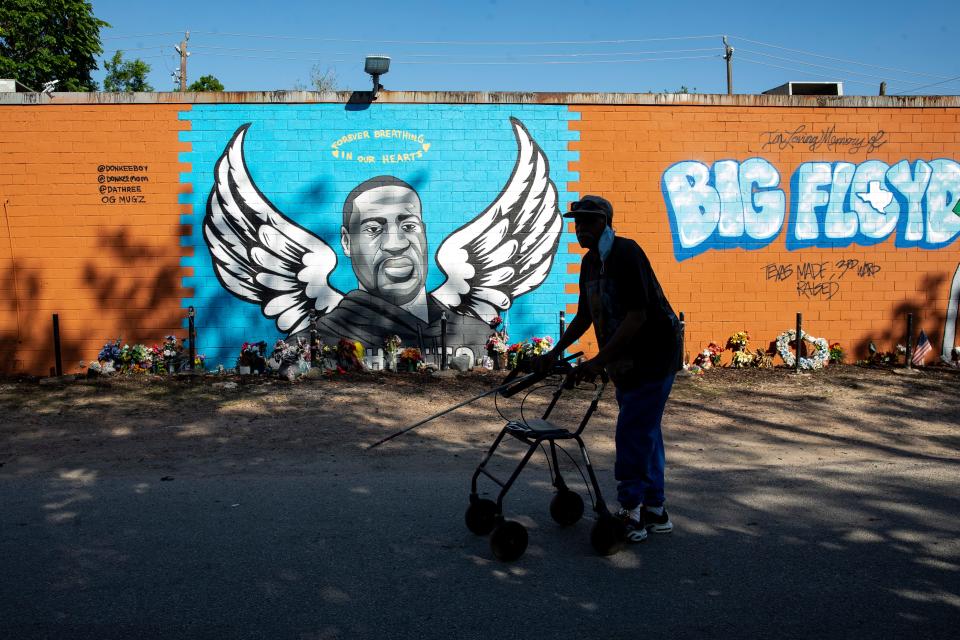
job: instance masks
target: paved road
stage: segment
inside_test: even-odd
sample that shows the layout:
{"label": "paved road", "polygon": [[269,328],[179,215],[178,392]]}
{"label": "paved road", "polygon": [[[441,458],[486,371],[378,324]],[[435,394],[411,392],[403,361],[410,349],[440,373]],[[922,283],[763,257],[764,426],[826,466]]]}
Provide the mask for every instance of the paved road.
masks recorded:
{"label": "paved road", "polygon": [[[522,560],[506,565],[493,560],[486,539],[471,535],[462,524],[469,478],[478,451],[450,449],[423,456],[348,454],[280,471],[182,472],[163,482],[158,472],[112,474],[68,468],[49,475],[17,478],[12,472],[0,479],[0,638],[297,638],[583,638],[588,637],[955,638],[960,617],[960,556],[956,459],[898,455],[826,465],[712,464],[707,451],[702,462],[673,468],[671,505],[677,530],[605,559],[594,556],[588,542],[589,521],[560,530],[546,513],[550,495],[544,471],[528,472],[508,507],[530,530],[531,546]],[[609,468],[609,459],[597,455],[600,467]]]}

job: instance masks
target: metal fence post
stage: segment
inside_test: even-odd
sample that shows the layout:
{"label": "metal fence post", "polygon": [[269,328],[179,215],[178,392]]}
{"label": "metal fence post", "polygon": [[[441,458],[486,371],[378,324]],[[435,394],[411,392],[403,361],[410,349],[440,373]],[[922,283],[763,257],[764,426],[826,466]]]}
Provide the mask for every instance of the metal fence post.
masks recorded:
{"label": "metal fence post", "polygon": [[447,344],[446,340],[447,328],[447,317],[445,311],[441,313],[441,351],[440,366],[441,370],[447,370]]}
{"label": "metal fence post", "polygon": [[906,361],[905,365],[907,369],[912,369],[912,355],[913,347],[912,343],[913,327],[913,313],[907,313],[907,327],[906,350]]}
{"label": "metal fence post", "polygon": [[682,310],[679,314],[679,339],[678,372],[684,368],[685,360],[685,315]]}
{"label": "metal fence post", "polygon": [[796,313],[796,349],[795,372],[799,373],[801,369],[800,363],[801,359],[802,339],[802,313]]}
{"label": "metal fence post", "polygon": [[188,306],[188,329],[189,351],[189,367],[191,372],[195,371],[195,364],[197,351],[196,348],[195,312],[194,306]]}
{"label": "metal fence post", "polygon": [[54,354],[55,356],[55,371],[57,378],[63,375],[61,347],[59,321],[59,314],[54,313],[52,317],[53,327]]}

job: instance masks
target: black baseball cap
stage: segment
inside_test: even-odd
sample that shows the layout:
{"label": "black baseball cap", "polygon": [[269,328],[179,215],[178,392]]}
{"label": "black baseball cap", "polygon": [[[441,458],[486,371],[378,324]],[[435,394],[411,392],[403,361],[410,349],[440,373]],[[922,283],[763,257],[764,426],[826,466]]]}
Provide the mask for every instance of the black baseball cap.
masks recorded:
{"label": "black baseball cap", "polygon": [[563,215],[564,218],[574,218],[580,215],[590,214],[603,216],[608,226],[612,224],[613,208],[610,202],[602,197],[594,195],[586,195],[570,204],[569,212]]}

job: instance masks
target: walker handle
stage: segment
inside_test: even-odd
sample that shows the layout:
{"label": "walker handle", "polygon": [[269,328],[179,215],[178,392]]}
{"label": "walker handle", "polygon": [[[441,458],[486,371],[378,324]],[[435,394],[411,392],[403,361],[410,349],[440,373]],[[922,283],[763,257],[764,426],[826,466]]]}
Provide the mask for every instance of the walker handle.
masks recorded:
{"label": "walker handle", "polygon": [[[569,356],[559,359],[555,365],[549,370],[539,373],[533,373],[526,376],[516,383],[508,387],[501,392],[502,397],[508,398],[556,373],[563,373],[571,370],[570,361],[582,356],[582,351]],[[510,372],[504,380],[504,384],[508,384],[528,367],[522,363]]]}

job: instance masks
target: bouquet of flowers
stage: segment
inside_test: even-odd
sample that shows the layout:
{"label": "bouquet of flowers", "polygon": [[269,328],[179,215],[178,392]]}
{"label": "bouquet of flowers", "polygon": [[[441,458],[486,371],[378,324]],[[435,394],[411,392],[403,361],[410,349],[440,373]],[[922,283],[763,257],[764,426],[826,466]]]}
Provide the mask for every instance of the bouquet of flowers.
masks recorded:
{"label": "bouquet of flowers", "polygon": [[753,357],[753,366],[763,369],[773,368],[773,355],[757,348]]}
{"label": "bouquet of flowers", "polygon": [[845,353],[842,347],[839,342],[835,342],[829,346],[829,358],[831,363],[843,363],[845,357]]}
{"label": "bouquet of flowers", "polygon": [[397,353],[402,342],[399,336],[394,334],[392,335],[388,335],[384,340],[384,345],[386,353],[391,354]]}
{"label": "bouquet of flowers", "polygon": [[241,347],[239,361],[239,366],[243,367],[247,367],[260,373],[264,372],[266,368],[266,360],[263,354],[266,349],[266,343],[262,341],[260,342],[244,342]]}
{"label": "bouquet of flowers", "polygon": [[271,357],[275,362],[281,365],[286,364],[296,364],[308,353],[307,344],[304,338],[298,338],[295,344],[280,340],[276,341]]}
{"label": "bouquet of flowers", "polygon": [[399,356],[399,360],[401,367],[405,367],[409,370],[415,370],[423,361],[423,356],[418,348],[408,347],[401,352]]}
{"label": "bouquet of flowers", "polygon": [[531,339],[530,346],[529,355],[537,356],[544,355],[552,349],[553,345],[552,338],[548,335],[543,337],[534,337]]}
{"label": "bouquet of flowers", "polygon": [[746,368],[754,365],[755,358],[753,354],[745,350],[735,350],[733,354],[731,365],[734,368]]}
{"label": "bouquet of flowers", "polygon": [[168,335],[164,337],[164,342],[159,348],[155,346],[153,350],[155,369],[164,369],[169,373],[173,373],[176,369],[182,357],[182,345],[174,335]]}
{"label": "bouquet of flowers", "polygon": [[[115,354],[114,358],[110,360],[104,360],[103,364],[110,363],[110,367],[101,367],[101,371],[109,372],[113,369],[123,372],[134,373],[144,373],[150,370],[153,361],[152,352],[145,346],[141,344],[136,344],[132,346],[128,344],[124,344]],[[102,355],[114,355],[113,350],[106,347],[101,352]],[[114,346],[119,347],[119,341]],[[110,353],[104,354],[104,351],[109,351]]]}
{"label": "bouquet of flowers", "polygon": [[346,339],[340,339],[336,350],[337,354],[338,366],[344,370],[363,370],[363,366],[364,348],[360,342],[353,341]]}
{"label": "bouquet of flowers", "polygon": [[724,349],[715,343],[711,342],[706,349],[697,356],[693,363],[705,370],[715,366],[720,366],[721,355]]}
{"label": "bouquet of flowers", "polygon": [[519,363],[527,354],[529,352],[530,346],[525,340],[521,342],[513,344],[506,348],[507,360],[507,366],[509,369],[513,369],[517,367]]}
{"label": "bouquet of flowers", "polygon": [[507,352],[506,333],[495,331],[488,339],[486,346],[487,351],[493,354],[501,354]]}
{"label": "bouquet of flowers", "polygon": [[99,363],[104,363],[108,362],[115,363],[120,360],[121,348],[120,338],[118,338],[113,342],[107,342],[103,348],[99,353],[97,359]]}
{"label": "bouquet of flowers", "polygon": [[749,335],[747,331],[739,331],[731,335],[728,339],[726,344],[727,348],[734,352],[745,351],[749,342]]}

